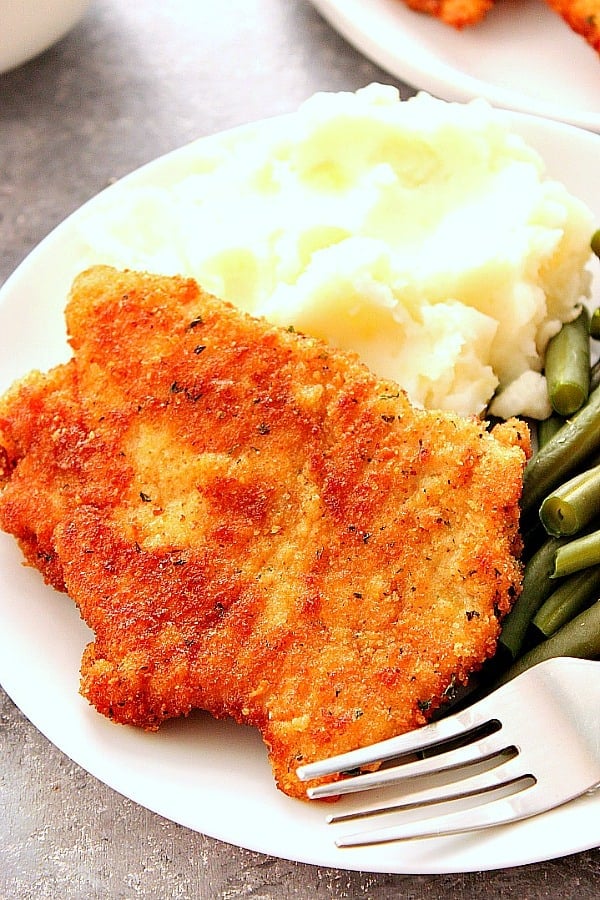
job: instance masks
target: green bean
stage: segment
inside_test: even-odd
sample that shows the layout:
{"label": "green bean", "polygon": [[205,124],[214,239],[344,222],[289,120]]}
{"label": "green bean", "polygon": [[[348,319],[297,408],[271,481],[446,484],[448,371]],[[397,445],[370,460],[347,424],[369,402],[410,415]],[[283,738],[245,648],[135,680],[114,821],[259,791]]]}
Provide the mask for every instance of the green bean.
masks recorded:
{"label": "green bean", "polygon": [[541,606],[556,588],[556,584],[551,578],[554,569],[556,553],[566,542],[567,538],[549,538],[531,558],[525,567],[521,594],[505,619],[498,643],[515,659],[521,652],[530,623]]}
{"label": "green bean", "polygon": [[595,255],[600,259],[600,229],[597,229],[592,236],[590,243],[591,248]]}
{"label": "green bean", "polygon": [[590,369],[589,316],[584,306],[577,318],[563,324],[560,330],[548,343],[545,359],[545,372],[549,397],[552,407],[559,415],[569,416],[576,412],[586,402],[589,392]]}
{"label": "green bean", "polygon": [[560,486],[542,502],[539,513],[542,523],[549,534],[554,536],[571,535],[579,531],[593,519],[600,510],[600,464],[575,476]]}
{"label": "green bean", "polygon": [[594,599],[600,589],[600,566],[595,566],[577,573],[563,580],[558,587],[543,604],[532,621],[532,631],[539,634],[544,638],[548,637],[588,606]]}
{"label": "green bean", "polygon": [[525,469],[523,480],[523,490],[521,503],[523,515],[537,515],[539,504],[556,486],[569,478],[587,457],[600,450],[600,386],[590,396],[588,402],[572,418],[567,420],[562,428],[530,460]]}
{"label": "green bean", "polygon": [[521,559],[524,565],[528,564],[531,559],[540,549],[545,542],[547,542],[549,536],[543,527],[538,516],[537,520],[527,523],[526,527],[523,527],[521,532],[522,536],[523,548],[521,555]]}
{"label": "green bean", "polygon": [[504,673],[494,685],[496,687],[510,680],[532,666],[544,660],[554,657],[564,656],[595,659],[600,657],[600,599],[567,623],[551,636],[526,653],[519,659]]}
{"label": "green bean", "polygon": [[596,308],[593,312],[590,318],[589,326],[589,330],[590,336],[594,339],[600,339],[600,308]]}
{"label": "green bean", "polygon": [[590,372],[590,391],[594,391],[600,384],[600,358],[592,366]]}
{"label": "green bean", "polygon": [[546,419],[539,421],[537,429],[538,447],[540,448],[546,445],[551,438],[557,433],[564,424],[564,419],[556,413],[554,412]]}
{"label": "green bean", "polygon": [[592,566],[600,565],[600,530],[597,530],[568,542],[556,550],[553,578],[562,577]]}

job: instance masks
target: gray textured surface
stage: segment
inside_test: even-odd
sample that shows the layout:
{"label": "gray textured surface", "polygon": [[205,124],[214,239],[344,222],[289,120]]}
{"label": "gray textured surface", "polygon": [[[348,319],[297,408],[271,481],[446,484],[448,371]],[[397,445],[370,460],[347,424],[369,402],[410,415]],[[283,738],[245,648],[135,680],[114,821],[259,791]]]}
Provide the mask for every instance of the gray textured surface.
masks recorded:
{"label": "gray textured surface", "polygon": [[[331,30],[307,2],[299,0],[134,0],[93,0],[88,15],[70,35],[39,58],[0,78],[0,283],[55,224],[100,189],[145,162],[196,137],[246,121],[291,110],[316,90],[355,89],[373,80],[393,81],[355,52]],[[433,877],[376,875],[330,870],[287,862],[229,846],[165,821],[101,785],[51,745],[0,691],[0,896],[1,900],[51,898],[218,898],[222,900],[329,897],[374,900],[403,896],[415,900],[513,895],[522,898],[597,898],[600,852],[592,851],[537,865],[497,872]],[[400,85],[404,97],[414,91]]]}

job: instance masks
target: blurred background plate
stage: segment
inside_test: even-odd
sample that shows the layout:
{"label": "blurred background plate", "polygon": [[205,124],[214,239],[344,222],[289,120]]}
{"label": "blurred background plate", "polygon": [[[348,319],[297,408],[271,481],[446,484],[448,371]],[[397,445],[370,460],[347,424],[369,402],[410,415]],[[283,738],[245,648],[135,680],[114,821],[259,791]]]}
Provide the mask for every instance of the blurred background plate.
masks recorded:
{"label": "blurred background plate", "polygon": [[65,35],[74,27],[86,10],[90,0],[0,0],[0,73],[4,72],[16,67],[41,53]]}
{"label": "blurred background plate", "polygon": [[335,29],[366,56],[398,78],[446,100],[467,100],[477,96],[484,97],[495,106],[544,116],[600,132],[600,56],[541,0],[500,0],[481,23],[459,31],[429,16],[412,11],[400,0],[312,0],[313,4]]}

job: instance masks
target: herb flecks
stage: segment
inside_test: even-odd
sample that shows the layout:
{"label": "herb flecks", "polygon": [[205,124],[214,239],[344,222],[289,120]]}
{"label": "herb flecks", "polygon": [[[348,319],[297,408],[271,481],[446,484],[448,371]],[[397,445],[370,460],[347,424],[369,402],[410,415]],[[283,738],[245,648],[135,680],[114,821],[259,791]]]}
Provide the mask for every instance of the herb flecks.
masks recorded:
{"label": "herb flecks", "polygon": [[197,402],[203,395],[202,391],[198,390],[193,390],[177,381],[174,381],[170,386],[170,394],[178,394],[183,393],[187,400],[191,402]]}

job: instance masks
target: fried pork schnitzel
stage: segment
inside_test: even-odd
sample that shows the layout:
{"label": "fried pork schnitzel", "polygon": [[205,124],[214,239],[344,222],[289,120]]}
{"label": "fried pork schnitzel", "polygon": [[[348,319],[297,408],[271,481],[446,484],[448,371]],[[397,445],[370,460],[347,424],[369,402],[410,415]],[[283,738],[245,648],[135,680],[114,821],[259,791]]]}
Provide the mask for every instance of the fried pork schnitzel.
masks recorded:
{"label": "fried pork schnitzel", "polygon": [[34,373],[13,387],[0,402],[0,524],[18,539],[26,557],[54,586],[68,591],[96,636],[82,657],[81,691],[97,709],[115,721],[155,730],[162,721],[199,708],[255,726],[263,733],[278,786],[290,796],[305,796],[295,774],[297,765],[417,727],[495,650],[500,622],[520,588],[518,505],[529,437],[521,423],[505,423],[489,434],[478,420],[414,409],[397,385],[377,378],[355,357],[292,331],[271,327],[202,292],[195,282],[97,267],[77,277],[65,312],[74,359],[46,374]]}

